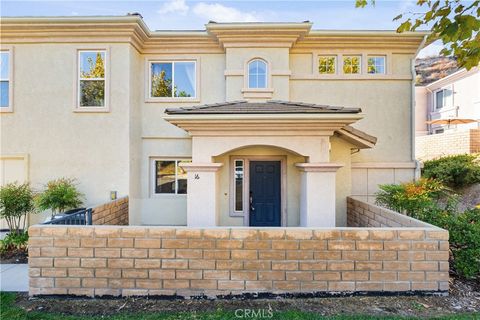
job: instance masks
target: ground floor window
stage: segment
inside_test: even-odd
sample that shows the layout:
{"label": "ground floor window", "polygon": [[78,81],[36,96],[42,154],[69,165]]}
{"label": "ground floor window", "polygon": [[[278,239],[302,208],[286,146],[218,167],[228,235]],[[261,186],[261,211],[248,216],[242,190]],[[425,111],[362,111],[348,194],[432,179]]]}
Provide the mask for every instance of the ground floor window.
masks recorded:
{"label": "ground floor window", "polygon": [[167,160],[159,159],[153,159],[154,175],[154,181],[153,190],[155,194],[187,194],[187,174],[185,170],[179,165],[183,163],[191,162],[191,160],[184,159],[180,160],[175,160],[171,159]]}

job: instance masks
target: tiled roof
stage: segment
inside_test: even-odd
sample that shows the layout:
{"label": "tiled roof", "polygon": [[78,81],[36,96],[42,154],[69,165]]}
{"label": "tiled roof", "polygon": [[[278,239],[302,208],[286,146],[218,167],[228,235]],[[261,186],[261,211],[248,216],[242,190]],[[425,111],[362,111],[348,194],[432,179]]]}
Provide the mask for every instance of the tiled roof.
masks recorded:
{"label": "tiled roof", "polygon": [[377,137],[370,135],[364,132],[349,125],[346,126],[341,129],[344,130],[349,133],[357,137],[367,141],[375,145],[377,141]]}
{"label": "tiled roof", "polygon": [[189,107],[171,108],[167,108],[165,112],[170,115],[179,114],[287,114],[306,113],[321,114],[344,113],[356,114],[361,112],[361,108],[344,107],[297,102],[281,101],[273,100],[265,102],[249,102],[241,100],[243,101],[238,101],[226,102]]}

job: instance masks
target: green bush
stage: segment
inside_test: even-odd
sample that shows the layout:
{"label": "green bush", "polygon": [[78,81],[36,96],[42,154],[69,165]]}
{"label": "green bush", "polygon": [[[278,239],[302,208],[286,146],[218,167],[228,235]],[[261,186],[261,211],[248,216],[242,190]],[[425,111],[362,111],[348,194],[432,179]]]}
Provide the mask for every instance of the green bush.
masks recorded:
{"label": "green bush", "polygon": [[47,183],[45,191],[36,197],[36,201],[37,207],[41,210],[52,210],[52,218],[57,213],[65,212],[66,210],[78,208],[83,204],[83,194],[78,191],[74,179],[61,178],[59,179],[53,180]]}
{"label": "green bush", "polygon": [[28,213],[35,213],[34,198],[34,193],[29,184],[27,183],[21,184],[14,182],[15,183],[10,183],[0,187],[0,217],[6,220],[6,221],[11,233],[18,234],[25,228]]}
{"label": "green bush", "polygon": [[445,156],[434,160],[425,161],[422,171],[422,176],[426,178],[430,178],[438,180],[447,185],[454,188],[466,186],[477,183],[480,183],[480,172],[479,155],[466,155]]}
{"label": "green bush", "polygon": [[401,212],[413,217],[418,218],[418,215],[424,210],[431,207],[441,195],[448,195],[448,189],[444,187],[442,183],[436,180],[423,178],[418,181],[400,184],[379,185],[380,190],[376,195],[376,203],[381,206],[387,207],[393,210]]}
{"label": "green bush", "polygon": [[467,278],[474,278],[480,276],[480,208],[468,210],[462,213],[456,212],[456,198],[450,194],[450,201],[445,204],[440,205],[437,201],[440,195],[449,190],[444,188],[440,182],[430,179],[422,179],[417,182],[408,183],[397,185],[384,185],[380,186],[380,190],[377,194],[376,203],[380,205],[396,211],[403,212],[415,218],[448,230],[450,235],[450,245],[453,261],[452,266],[458,274]]}
{"label": "green bush", "polygon": [[7,234],[3,240],[0,240],[0,254],[4,254],[9,252],[22,251],[26,251],[28,242],[28,232],[24,231],[23,232],[17,233],[13,233],[11,232]]}
{"label": "green bush", "polygon": [[461,275],[468,278],[474,278],[480,275],[480,209],[475,209],[467,210],[462,213],[457,213],[433,207],[429,210],[425,210],[419,218],[426,222],[448,230],[450,235],[450,249],[452,253],[454,270]]}

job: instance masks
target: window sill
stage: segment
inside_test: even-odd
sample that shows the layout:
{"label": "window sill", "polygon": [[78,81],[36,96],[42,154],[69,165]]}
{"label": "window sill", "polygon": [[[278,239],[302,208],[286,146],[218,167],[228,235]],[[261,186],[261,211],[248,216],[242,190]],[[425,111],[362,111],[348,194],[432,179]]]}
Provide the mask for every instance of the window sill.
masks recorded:
{"label": "window sill", "polygon": [[0,113],[13,113],[13,108],[11,107],[1,107],[0,109]]}
{"label": "window sill", "polygon": [[260,89],[244,88],[240,91],[243,93],[244,98],[262,98],[271,99],[273,96],[274,89],[272,88]]}
{"label": "window sill", "polygon": [[200,98],[146,98],[145,101],[145,103],[200,103]]}
{"label": "window sill", "polygon": [[110,111],[108,107],[75,107],[73,111],[75,113],[109,113]]}

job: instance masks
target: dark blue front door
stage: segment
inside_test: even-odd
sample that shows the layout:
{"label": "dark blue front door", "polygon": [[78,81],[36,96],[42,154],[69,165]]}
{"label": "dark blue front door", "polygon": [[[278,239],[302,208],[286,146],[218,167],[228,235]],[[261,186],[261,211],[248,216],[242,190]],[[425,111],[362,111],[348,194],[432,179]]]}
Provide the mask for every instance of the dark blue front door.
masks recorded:
{"label": "dark blue front door", "polygon": [[249,222],[250,226],[281,226],[281,202],[280,161],[250,161],[250,211]]}

